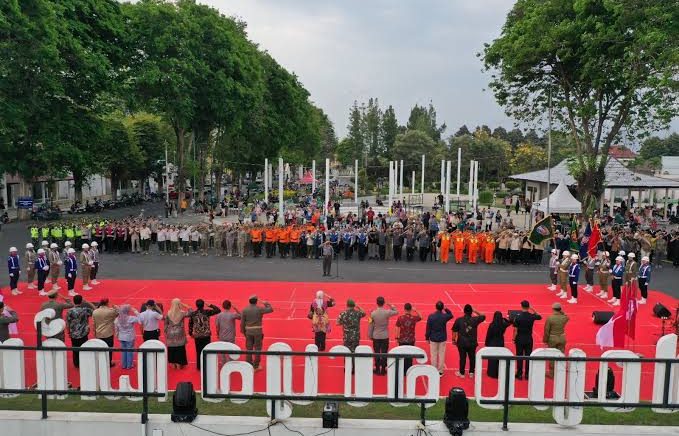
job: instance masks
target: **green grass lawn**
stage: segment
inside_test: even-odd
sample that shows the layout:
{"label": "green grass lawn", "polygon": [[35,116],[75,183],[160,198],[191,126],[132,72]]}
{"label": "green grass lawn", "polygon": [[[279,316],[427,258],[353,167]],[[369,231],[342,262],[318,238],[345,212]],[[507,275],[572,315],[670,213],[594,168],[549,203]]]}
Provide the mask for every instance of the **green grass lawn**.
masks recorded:
{"label": "green grass lawn", "polygon": [[[600,408],[586,408],[584,414],[583,424],[620,425],[646,425],[679,426],[679,413],[669,414],[657,414],[646,408],[627,413],[609,413]],[[134,402],[125,399],[115,400],[108,400],[101,397],[95,401],[81,400],[79,396],[71,396],[66,400],[48,400],[48,411],[120,413],[141,413],[141,401]],[[394,407],[387,404],[377,403],[360,408],[353,407],[342,403],[340,407],[340,416],[344,418],[371,419],[392,419],[419,420],[420,406]],[[263,400],[252,400],[242,405],[236,405],[228,401],[217,403],[205,402],[198,397],[198,413],[206,415],[250,416],[265,416],[265,406]],[[509,422],[542,423],[553,423],[551,410],[540,411],[528,406],[516,406],[511,408]],[[40,402],[37,395],[23,395],[16,398],[0,398],[0,410],[40,410]],[[474,401],[470,401],[470,420],[480,422],[502,422],[502,410],[489,410],[478,407]],[[316,402],[308,406],[293,405],[293,416],[317,418],[321,416],[323,402]],[[149,400],[150,413],[159,414],[169,414],[171,410],[171,400],[161,403],[154,399]],[[427,410],[426,417],[428,421],[441,420],[444,412],[444,400]]]}

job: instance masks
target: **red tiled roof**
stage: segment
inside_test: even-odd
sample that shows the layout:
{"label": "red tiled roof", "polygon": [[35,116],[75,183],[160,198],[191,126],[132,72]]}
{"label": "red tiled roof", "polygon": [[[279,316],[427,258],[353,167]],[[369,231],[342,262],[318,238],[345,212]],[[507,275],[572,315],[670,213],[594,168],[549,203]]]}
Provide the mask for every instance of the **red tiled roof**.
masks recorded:
{"label": "red tiled roof", "polygon": [[632,159],[636,158],[636,154],[630,149],[623,146],[617,145],[612,145],[609,149],[609,156],[619,159]]}

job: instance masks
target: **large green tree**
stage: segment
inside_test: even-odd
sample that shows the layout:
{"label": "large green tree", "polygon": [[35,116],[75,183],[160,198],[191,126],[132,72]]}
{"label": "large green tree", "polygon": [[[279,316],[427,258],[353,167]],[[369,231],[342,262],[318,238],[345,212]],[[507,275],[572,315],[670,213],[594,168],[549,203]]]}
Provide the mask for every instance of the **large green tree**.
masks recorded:
{"label": "large green tree", "polygon": [[596,208],[604,190],[605,168],[609,148],[624,125],[629,135],[639,135],[666,126],[677,113],[679,65],[679,9],[673,1],[603,0],[518,0],[508,15],[500,36],[485,48],[483,55],[484,64],[493,74],[490,86],[499,102],[509,115],[520,121],[536,121],[547,113],[548,95],[551,90],[556,126],[570,132],[577,146],[570,170],[578,183],[578,190],[585,209],[590,211]]}

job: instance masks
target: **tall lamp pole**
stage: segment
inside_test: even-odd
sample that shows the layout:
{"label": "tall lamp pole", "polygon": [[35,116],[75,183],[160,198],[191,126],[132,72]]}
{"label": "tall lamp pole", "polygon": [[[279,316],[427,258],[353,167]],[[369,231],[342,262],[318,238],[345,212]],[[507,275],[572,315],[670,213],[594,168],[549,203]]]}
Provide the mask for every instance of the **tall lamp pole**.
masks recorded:
{"label": "tall lamp pole", "polygon": [[550,216],[550,205],[551,183],[551,159],[552,143],[551,139],[552,127],[552,111],[553,113],[552,104],[552,90],[551,85],[548,91],[548,142],[547,171],[547,178],[548,186],[546,212],[546,216]]}

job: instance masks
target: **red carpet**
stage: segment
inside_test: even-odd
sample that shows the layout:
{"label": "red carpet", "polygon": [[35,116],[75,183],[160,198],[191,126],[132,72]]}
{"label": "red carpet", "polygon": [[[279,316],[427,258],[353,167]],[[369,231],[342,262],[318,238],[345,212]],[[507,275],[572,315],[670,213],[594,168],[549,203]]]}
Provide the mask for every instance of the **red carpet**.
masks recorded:
{"label": "red carpet", "polygon": [[[461,315],[463,304],[470,303],[490,319],[479,327],[479,339],[482,346],[488,323],[495,310],[501,310],[505,316],[508,309],[518,309],[520,300],[527,299],[543,317],[551,313],[551,304],[558,299],[543,285],[432,284],[356,283],[240,282],[160,281],[136,281],[108,280],[99,285],[92,291],[84,292],[85,299],[95,302],[103,296],[108,296],[113,304],[129,303],[138,308],[149,297],[163,303],[167,310],[171,299],[177,297],[192,305],[195,299],[202,298],[221,307],[221,300],[229,299],[239,308],[245,307],[249,295],[254,293],[273,304],[275,312],[264,317],[265,348],[273,342],[281,341],[290,344],[294,350],[302,351],[313,339],[310,322],[306,317],[308,307],[317,290],[322,289],[337,300],[339,306],[330,310],[334,330],[328,335],[328,348],[341,343],[342,331],[333,322],[344,307],[347,298],[353,298],[364,310],[369,311],[375,307],[375,298],[380,294],[401,311],[405,302],[410,302],[419,310],[424,318],[431,312],[436,301],[441,300],[452,310],[456,318]],[[567,329],[567,348],[581,348],[590,356],[598,356],[602,353],[594,343],[598,327],[590,319],[594,310],[613,310],[605,302],[581,290],[580,303],[574,306],[564,303],[564,310],[571,317]],[[652,305],[659,301],[674,312],[678,300],[658,292],[650,292],[649,304],[640,307],[637,319],[637,338],[628,348],[647,357],[653,357],[655,344],[661,332],[661,322],[652,315]],[[21,288],[26,292],[18,297],[6,296],[5,302],[19,313],[21,336],[27,345],[35,345],[35,330],[30,324],[44,298],[37,296],[37,292]],[[449,342],[446,360],[447,369],[442,381],[442,395],[453,386],[463,386],[469,395],[473,393],[472,380],[455,377],[454,373],[458,366],[458,351]],[[321,363],[323,370],[320,380],[320,391],[326,393],[342,391],[342,382],[340,360],[322,359]],[[195,349],[189,337],[188,352],[190,365],[182,370],[169,370],[169,385],[172,390],[178,381],[190,380],[200,387],[199,373],[195,368]],[[650,399],[652,384],[652,364],[644,364],[642,368],[642,399]],[[27,384],[35,383],[34,352],[26,352]],[[297,392],[302,390],[302,358],[297,358],[294,385]],[[543,320],[535,324],[535,348],[542,346]],[[593,386],[597,364],[589,364],[586,385],[587,391]],[[263,392],[265,384],[265,370],[255,375],[255,391]],[[429,351],[424,339],[425,320],[417,328],[418,345]],[[385,377],[375,377],[375,394],[383,394],[386,390]],[[118,365],[113,369],[114,387],[123,371],[119,369],[119,356],[113,356]],[[517,395],[525,396],[527,381],[517,381]],[[69,370],[69,380],[76,385],[79,377],[72,366]],[[513,349],[511,328],[506,334],[505,341],[509,348]],[[485,390],[489,393],[495,389],[493,379],[489,379]],[[362,337],[366,338],[367,322],[362,324]],[[243,338],[239,337],[236,342],[244,348]],[[137,372],[127,371],[131,376]],[[136,376],[131,378],[136,384]]]}

